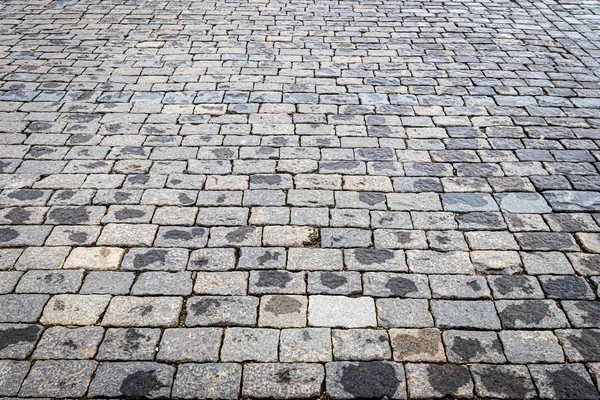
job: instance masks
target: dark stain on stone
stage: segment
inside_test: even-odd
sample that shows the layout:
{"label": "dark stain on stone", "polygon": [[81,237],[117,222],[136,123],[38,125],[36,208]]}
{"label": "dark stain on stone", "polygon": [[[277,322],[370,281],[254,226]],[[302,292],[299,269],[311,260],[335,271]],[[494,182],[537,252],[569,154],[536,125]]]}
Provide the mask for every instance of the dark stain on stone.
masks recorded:
{"label": "dark stain on stone", "polygon": [[12,345],[18,344],[24,342],[28,343],[32,343],[36,341],[39,333],[41,329],[39,326],[32,325],[21,328],[12,328],[0,330],[0,351]]}
{"label": "dark stain on stone", "polygon": [[140,316],[144,317],[148,315],[154,310],[154,306],[150,305],[141,305],[143,306],[138,306],[134,307],[129,310],[130,313],[138,313],[141,315]]}
{"label": "dark stain on stone", "polygon": [[588,329],[585,329],[567,336],[569,342],[580,354],[586,361],[596,361],[600,360],[600,331]]}
{"label": "dark stain on stone", "polygon": [[503,394],[503,398],[518,399],[523,399],[528,397],[528,395],[532,393],[533,388],[527,388],[532,385],[527,377],[514,374],[510,371],[499,368],[495,368],[492,366],[482,366],[481,372],[479,375],[483,386],[489,391],[493,393]]}
{"label": "dark stain on stone", "polygon": [[438,192],[444,190],[440,182],[436,180],[432,179],[416,179],[413,184],[413,190],[420,192]]}
{"label": "dark stain on stone", "polygon": [[258,263],[262,266],[263,265],[267,262],[270,261],[277,261],[279,258],[281,254],[276,252],[266,251],[265,252],[265,253],[257,258]]}
{"label": "dark stain on stone", "polygon": [[151,393],[164,387],[166,387],[166,385],[159,381],[156,375],[156,370],[149,370],[147,371],[138,371],[126,377],[121,384],[120,389],[121,394],[127,397],[138,398],[147,398]]}
{"label": "dark stain on stone", "polygon": [[403,297],[410,293],[417,292],[418,290],[417,286],[412,280],[400,277],[395,277],[389,279],[385,285],[385,288],[389,289],[391,294],[395,296]]}
{"label": "dark stain on stone", "polygon": [[20,236],[19,232],[16,230],[12,228],[0,228],[0,242],[8,242]]}
{"label": "dark stain on stone", "polygon": [[302,303],[292,297],[288,296],[276,296],[278,297],[273,297],[266,303],[265,310],[276,315],[297,314],[301,312],[302,308]]}
{"label": "dark stain on stone", "polygon": [[115,200],[118,202],[122,202],[129,199],[131,197],[131,193],[125,192],[116,192],[115,195]]}
{"label": "dark stain on stone", "polygon": [[222,194],[218,196],[215,201],[216,201],[217,204],[221,204],[225,202],[226,198],[226,195]]}
{"label": "dark stain on stone", "polygon": [[195,315],[206,314],[212,308],[221,306],[221,301],[216,299],[209,298],[205,298],[193,303],[190,307],[190,311]]}
{"label": "dark stain on stone", "polygon": [[482,289],[481,285],[475,280],[471,280],[466,282],[466,285],[475,291],[481,291]]}
{"label": "dark stain on stone", "polygon": [[285,368],[278,371],[275,376],[277,382],[280,383],[284,384],[288,384],[290,383],[292,378],[291,376],[291,372],[289,368]]}
{"label": "dark stain on stone", "polygon": [[256,284],[257,287],[273,287],[284,288],[292,279],[289,273],[282,271],[258,271],[259,278]]}
{"label": "dark stain on stone", "polygon": [[98,161],[90,163],[86,164],[83,164],[83,167],[86,168],[91,169],[95,169],[103,167],[107,165],[107,163],[103,161]]}
{"label": "dark stain on stone", "polygon": [[358,196],[359,201],[360,201],[366,204],[373,206],[380,203],[385,202],[385,196],[383,193],[367,192],[360,192]]}
{"label": "dark stain on stone", "polygon": [[348,279],[342,275],[330,272],[325,272],[320,275],[320,280],[322,284],[330,289],[335,289],[340,287],[344,285],[348,282]]}
{"label": "dark stain on stone", "polygon": [[9,163],[0,161],[0,172],[4,173],[11,164]]}
{"label": "dark stain on stone", "polygon": [[250,226],[245,226],[237,228],[237,229],[226,234],[226,238],[228,242],[235,243],[240,243],[244,241],[248,236],[249,235],[254,232],[255,228],[256,227]]}
{"label": "dark stain on stone", "polygon": [[586,325],[600,326],[600,303],[588,301],[581,301],[574,304],[576,308],[584,312],[585,314],[581,316],[583,321]]}
{"label": "dark stain on stone", "polygon": [[139,349],[141,342],[140,344],[141,339],[148,340],[148,337],[140,333],[134,328],[128,328],[125,332],[125,342],[123,346],[125,351],[131,354]]}
{"label": "dark stain on stone", "polygon": [[140,218],[146,215],[147,214],[143,211],[134,209],[125,208],[115,212],[115,219],[120,221],[123,220]]}
{"label": "dark stain on stone", "polygon": [[516,327],[516,322],[519,321],[525,325],[538,324],[545,318],[551,315],[548,304],[538,301],[527,301],[521,303],[511,304],[499,313],[500,317],[507,328],[512,328]]}
{"label": "dark stain on stone", "polygon": [[78,349],[78,345],[70,339],[68,339],[61,343],[63,348],[67,348],[70,351],[74,351]]}
{"label": "dark stain on stone", "polygon": [[86,232],[82,232],[66,231],[70,233],[68,237],[70,241],[77,243],[84,243],[86,242],[88,238],[88,234]]}
{"label": "dark stain on stone", "polygon": [[394,259],[394,254],[391,250],[377,249],[356,249],[354,252],[354,256],[357,261],[362,264],[365,265],[379,264]]}
{"label": "dark stain on stone", "polygon": [[258,149],[258,153],[261,154],[271,154],[277,151],[272,147],[268,147],[264,146]]}
{"label": "dark stain on stone", "polygon": [[82,224],[88,221],[88,212],[86,207],[68,207],[58,208],[52,209],[48,215],[48,219],[52,220],[60,224],[64,224],[68,225],[73,224]]}
{"label": "dark stain on stone", "polygon": [[70,199],[75,195],[75,191],[68,190],[64,190],[59,192],[56,194],[56,199],[59,200],[66,200]]}
{"label": "dark stain on stone", "polygon": [[456,336],[453,341],[451,350],[459,357],[461,362],[465,362],[472,361],[476,360],[479,356],[485,353],[485,350],[481,343],[478,339],[470,338],[465,338],[458,336]]}
{"label": "dark stain on stone", "polygon": [[168,251],[164,250],[150,250],[142,254],[135,254],[133,262],[133,267],[136,269],[140,269],[152,264],[157,263],[164,264]]}
{"label": "dark stain on stone", "polygon": [[469,384],[471,381],[470,375],[467,367],[448,364],[430,364],[427,368],[427,379],[432,388],[443,396],[452,396],[463,386]]}
{"label": "dark stain on stone", "polygon": [[276,185],[281,183],[282,179],[281,176],[277,175],[254,175],[252,176],[251,177],[251,183],[256,184]]}
{"label": "dark stain on stone", "polygon": [[182,183],[182,180],[178,179],[173,179],[169,182],[173,185],[178,185]]}
{"label": "dark stain on stone", "polygon": [[183,193],[180,193],[178,196],[178,200],[179,200],[181,204],[192,204],[194,203],[194,199],[190,198],[187,194]]}
{"label": "dark stain on stone", "polygon": [[209,260],[205,258],[199,258],[195,260],[192,260],[192,265],[194,265],[196,267],[203,267],[209,264]]}
{"label": "dark stain on stone", "polygon": [[136,175],[131,175],[128,179],[129,182],[133,184],[137,184],[141,185],[145,184],[150,180],[150,176],[149,175],[139,174],[134,174]]}
{"label": "dark stain on stone", "polygon": [[61,273],[60,272],[56,273],[51,272],[43,276],[43,280],[45,284],[60,284],[64,282],[65,278],[65,276]]}
{"label": "dark stain on stone", "polygon": [[494,287],[500,294],[505,295],[511,292],[516,289],[520,289],[527,294],[532,294],[534,290],[526,276],[501,276],[494,280],[493,283]]}
{"label": "dark stain on stone", "polygon": [[164,239],[173,240],[191,240],[196,237],[202,237],[204,234],[204,229],[194,228],[190,230],[181,230],[173,229],[168,231],[163,234]]}
{"label": "dark stain on stone", "polygon": [[397,241],[402,244],[405,244],[410,242],[412,237],[412,235],[410,231],[397,231],[393,232],[396,237]]}
{"label": "dark stain on stone", "polygon": [[25,209],[21,208],[12,208],[3,216],[13,224],[21,224],[25,222],[29,221],[32,214],[31,212]]}
{"label": "dark stain on stone", "polygon": [[554,398],[561,399],[598,399],[599,396],[598,391],[591,382],[587,380],[576,372],[569,368],[564,367],[556,371],[550,371],[546,372],[549,386],[551,387],[554,393]]}
{"label": "dark stain on stone", "polygon": [[235,157],[235,153],[232,149],[224,148],[218,148],[211,150],[211,151],[215,157],[223,159],[230,159]]}
{"label": "dark stain on stone", "polygon": [[56,150],[53,149],[48,147],[34,147],[28,154],[35,158],[54,153]]}
{"label": "dark stain on stone", "polygon": [[137,155],[141,156],[144,155],[144,149],[141,147],[127,146],[121,149],[121,154],[126,155]]}
{"label": "dark stain on stone", "polygon": [[361,362],[348,364],[342,368],[340,383],[344,391],[352,395],[356,398],[371,399],[375,398],[379,399],[385,396],[392,397],[396,392],[401,381],[396,377],[396,372],[392,364],[383,362],[374,361],[372,362]]}
{"label": "dark stain on stone", "polygon": [[30,190],[24,189],[26,190],[19,190],[11,192],[7,195],[9,198],[14,199],[21,201],[34,200],[41,198],[44,195],[44,191],[40,190]]}

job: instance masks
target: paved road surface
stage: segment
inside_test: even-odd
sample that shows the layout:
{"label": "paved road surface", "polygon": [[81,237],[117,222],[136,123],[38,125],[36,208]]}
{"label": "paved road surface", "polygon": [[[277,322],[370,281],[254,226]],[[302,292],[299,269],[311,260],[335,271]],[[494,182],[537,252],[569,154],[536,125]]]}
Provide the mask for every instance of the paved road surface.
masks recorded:
{"label": "paved road surface", "polygon": [[600,360],[600,174],[600,5],[599,1],[455,0],[450,1],[316,0],[163,1],[125,0],[2,0],[0,8],[0,395],[26,397],[318,398],[432,398],[448,396],[491,398],[599,398]]}

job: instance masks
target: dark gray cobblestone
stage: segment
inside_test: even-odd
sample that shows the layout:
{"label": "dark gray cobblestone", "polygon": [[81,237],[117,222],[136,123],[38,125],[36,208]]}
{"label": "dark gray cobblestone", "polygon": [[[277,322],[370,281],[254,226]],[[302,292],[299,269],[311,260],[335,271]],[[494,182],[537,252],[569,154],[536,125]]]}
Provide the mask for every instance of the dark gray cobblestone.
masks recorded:
{"label": "dark gray cobblestone", "polygon": [[462,1],[198,0],[4,0],[0,5],[0,398],[237,398],[426,399],[437,398],[600,399],[600,116],[600,6],[597,1],[466,0]]}

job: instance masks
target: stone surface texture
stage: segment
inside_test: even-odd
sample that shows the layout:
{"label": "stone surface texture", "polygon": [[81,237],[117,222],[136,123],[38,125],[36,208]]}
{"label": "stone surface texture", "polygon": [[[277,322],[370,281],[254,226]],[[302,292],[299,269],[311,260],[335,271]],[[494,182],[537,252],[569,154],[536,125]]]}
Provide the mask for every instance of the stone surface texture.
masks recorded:
{"label": "stone surface texture", "polygon": [[562,399],[600,399],[600,3],[596,0],[230,0],[1,0],[0,5],[0,398],[333,399],[529,398]]}

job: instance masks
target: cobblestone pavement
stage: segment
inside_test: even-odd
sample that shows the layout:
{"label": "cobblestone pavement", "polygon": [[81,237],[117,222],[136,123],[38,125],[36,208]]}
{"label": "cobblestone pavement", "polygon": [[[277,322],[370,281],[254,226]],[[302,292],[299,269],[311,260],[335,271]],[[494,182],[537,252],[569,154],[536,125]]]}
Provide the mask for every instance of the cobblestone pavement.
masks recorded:
{"label": "cobblestone pavement", "polygon": [[61,398],[140,397],[205,398],[433,398],[446,397],[599,399],[600,351],[600,3],[596,0],[420,0],[216,0],[1,0],[0,19],[0,396]]}

